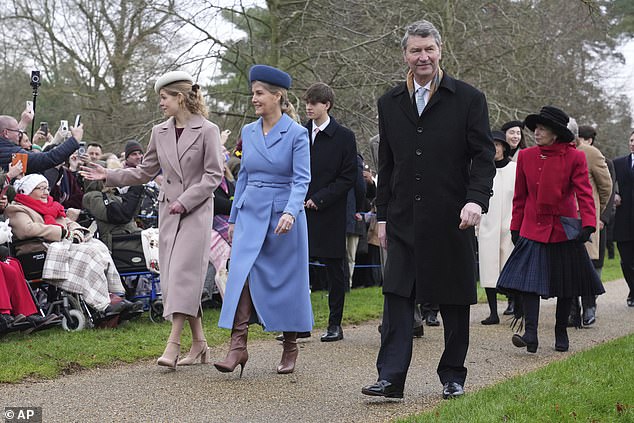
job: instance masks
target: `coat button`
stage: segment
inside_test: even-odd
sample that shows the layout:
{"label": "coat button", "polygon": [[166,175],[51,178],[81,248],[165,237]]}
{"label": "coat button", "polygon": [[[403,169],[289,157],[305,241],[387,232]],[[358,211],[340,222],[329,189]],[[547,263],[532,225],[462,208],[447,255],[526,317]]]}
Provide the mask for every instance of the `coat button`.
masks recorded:
{"label": "coat button", "polygon": [[423,128],[422,127],[418,127],[417,129],[417,133],[419,133],[419,134],[423,132]]}
{"label": "coat button", "polygon": [[416,201],[420,201],[422,197],[420,196],[422,195],[415,195],[415,199]]}
{"label": "coat button", "polygon": [[421,156],[422,155],[422,151],[421,149],[417,149],[415,152],[417,156]]}
{"label": "coat button", "polygon": [[416,174],[415,177],[416,181],[420,181],[422,178],[420,174]]}

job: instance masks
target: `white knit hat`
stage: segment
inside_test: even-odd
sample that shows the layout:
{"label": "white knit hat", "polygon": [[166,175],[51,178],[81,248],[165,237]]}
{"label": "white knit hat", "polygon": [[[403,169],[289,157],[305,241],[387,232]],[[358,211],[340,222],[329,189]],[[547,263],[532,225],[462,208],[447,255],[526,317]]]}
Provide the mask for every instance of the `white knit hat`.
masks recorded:
{"label": "white knit hat", "polygon": [[41,182],[46,182],[48,186],[48,180],[44,176],[40,174],[29,174],[20,179],[16,180],[13,185],[17,193],[29,195]]}

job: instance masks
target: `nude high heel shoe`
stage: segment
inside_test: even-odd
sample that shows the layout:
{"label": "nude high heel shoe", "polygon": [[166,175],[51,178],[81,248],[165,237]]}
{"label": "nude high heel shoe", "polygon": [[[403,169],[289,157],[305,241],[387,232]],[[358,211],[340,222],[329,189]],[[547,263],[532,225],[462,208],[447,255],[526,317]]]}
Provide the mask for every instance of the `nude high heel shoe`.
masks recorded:
{"label": "nude high heel shoe", "polygon": [[182,359],[178,361],[177,366],[185,366],[189,365],[196,364],[199,359],[201,364],[206,364],[209,362],[210,350],[207,344],[206,340],[192,340],[192,346],[187,356]]}
{"label": "nude high heel shoe", "polygon": [[168,341],[166,348],[162,356],[157,359],[157,365],[171,368],[171,369],[175,371],[178,363],[178,358],[180,351],[180,343]]}

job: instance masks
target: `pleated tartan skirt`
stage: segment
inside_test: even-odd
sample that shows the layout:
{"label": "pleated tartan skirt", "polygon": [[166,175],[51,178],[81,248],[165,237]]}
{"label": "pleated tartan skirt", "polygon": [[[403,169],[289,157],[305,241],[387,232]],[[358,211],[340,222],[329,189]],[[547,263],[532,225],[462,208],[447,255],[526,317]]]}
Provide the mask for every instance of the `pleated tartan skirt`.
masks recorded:
{"label": "pleated tartan skirt", "polygon": [[509,294],[518,293],[530,293],[539,295],[544,298],[558,297],[567,298],[581,296],[599,295],[605,292],[603,285],[593,266],[583,243],[576,241],[569,241],[557,243],[541,243],[520,237],[514,249],[506,263],[498,279],[497,287],[500,292]]}

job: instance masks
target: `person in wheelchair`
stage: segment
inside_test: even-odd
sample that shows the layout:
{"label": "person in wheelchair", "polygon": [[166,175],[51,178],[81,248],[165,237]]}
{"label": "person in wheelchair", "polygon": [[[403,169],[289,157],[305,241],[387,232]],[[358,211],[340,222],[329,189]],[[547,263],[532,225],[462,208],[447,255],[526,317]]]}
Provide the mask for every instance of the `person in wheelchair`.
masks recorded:
{"label": "person in wheelchair", "polygon": [[[103,181],[87,181],[86,188],[87,192],[83,196],[83,207],[95,218],[99,234],[101,240],[108,248],[112,252],[113,248],[113,244],[112,240],[113,236],[139,233],[142,230],[136,224],[134,219],[138,213],[140,206],[144,190],[144,185],[131,186],[123,193],[119,192],[116,188],[104,187]],[[130,248],[138,247],[142,250],[139,237],[139,242],[129,246]]]}
{"label": "person in wheelchair", "polygon": [[63,206],[50,197],[48,182],[44,176],[39,174],[30,174],[15,182],[16,195],[13,202],[6,207],[5,212],[13,231],[13,235],[19,240],[36,239],[29,247],[34,251],[38,248],[47,253],[41,278],[64,290],[80,294],[88,305],[107,316],[130,311],[135,305],[125,300],[111,302],[110,293],[120,296],[125,292],[107,246],[101,242],[92,238],[91,232],[79,224],[67,218]]}
{"label": "person in wheelchair", "polygon": [[4,246],[0,246],[0,280],[0,334],[14,330],[19,330],[32,331],[59,324],[62,317],[52,313],[44,317],[35,303],[32,295],[25,278],[20,263],[17,259],[8,256],[8,248]]}

